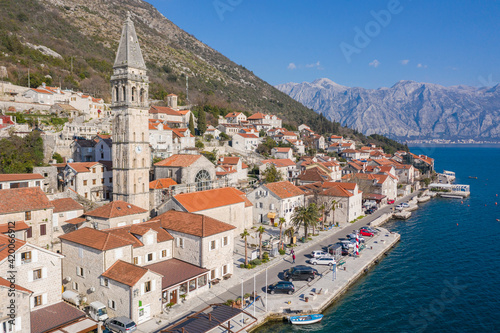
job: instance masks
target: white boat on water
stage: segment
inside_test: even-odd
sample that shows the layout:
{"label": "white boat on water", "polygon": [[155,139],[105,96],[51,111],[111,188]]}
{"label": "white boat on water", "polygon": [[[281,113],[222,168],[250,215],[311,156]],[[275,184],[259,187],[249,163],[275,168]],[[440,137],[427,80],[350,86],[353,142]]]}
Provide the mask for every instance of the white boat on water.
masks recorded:
{"label": "white boat on water", "polygon": [[318,322],[322,320],[323,316],[322,314],[310,314],[312,315],[308,315],[292,316],[287,319],[293,324],[296,325],[301,325],[312,324]]}

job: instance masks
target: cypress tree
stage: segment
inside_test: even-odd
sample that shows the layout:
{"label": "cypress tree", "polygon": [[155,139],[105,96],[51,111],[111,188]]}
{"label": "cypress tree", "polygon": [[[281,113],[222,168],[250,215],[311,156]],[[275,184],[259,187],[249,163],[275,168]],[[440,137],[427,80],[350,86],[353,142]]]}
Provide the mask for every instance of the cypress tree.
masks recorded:
{"label": "cypress tree", "polygon": [[189,129],[192,134],[195,135],[194,120],[192,112],[190,115],[189,124]]}
{"label": "cypress tree", "polygon": [[198,114],[198,129],[200,133],[200,135],[203,135],[206,130],[207,126],[206,125],[206,119],[205,110],[202,108],[201,108]]}

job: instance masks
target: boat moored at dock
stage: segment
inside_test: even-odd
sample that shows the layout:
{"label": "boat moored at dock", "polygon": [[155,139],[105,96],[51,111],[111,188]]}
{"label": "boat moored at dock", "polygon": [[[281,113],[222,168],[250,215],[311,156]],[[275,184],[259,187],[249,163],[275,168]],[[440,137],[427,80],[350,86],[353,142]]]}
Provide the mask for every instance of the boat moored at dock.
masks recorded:
{"label": "boat moored at dock", "polygon": [[311,315],[306,315],[292,316],[288,317],[288,321],[289,320],[291,324],[298,325],[304,325],[316,323],[322,320],[324,315],[320,314],[309,314]]}

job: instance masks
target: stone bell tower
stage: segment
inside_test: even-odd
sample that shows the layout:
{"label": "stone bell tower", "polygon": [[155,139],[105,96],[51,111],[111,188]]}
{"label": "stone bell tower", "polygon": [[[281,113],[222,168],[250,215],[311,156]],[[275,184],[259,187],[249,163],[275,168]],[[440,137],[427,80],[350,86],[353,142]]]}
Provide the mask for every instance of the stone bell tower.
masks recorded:
{"label": "stone bell tower", "polygon": [[151,160],[150,154],[148,116],[149,109],[148,100],[148,91],[149,81],[146,67],[139,44],[134,25],[129,13],[123,28],[111,78],[112,96],[111,110],[115,114],[112,126],[113,144],[113,200],[122,200],[145,209],[149,210],[149,172]]}

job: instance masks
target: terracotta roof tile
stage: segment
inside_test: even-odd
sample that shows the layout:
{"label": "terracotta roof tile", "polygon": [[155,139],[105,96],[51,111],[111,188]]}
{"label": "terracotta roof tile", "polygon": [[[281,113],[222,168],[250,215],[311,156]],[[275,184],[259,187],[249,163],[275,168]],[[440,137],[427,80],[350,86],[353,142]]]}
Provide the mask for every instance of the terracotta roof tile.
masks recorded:
{"label": "terracotta roof tile", "polygon": [[150,230],[154,230],[157,235],[157,242],[161,243],[166,241],[173,240],[173,236],[164,229],[162,227],[160,222],[156,220],[152,220],[145,222],[126,226],[107,229],[102,230],[102,231],[110,234],[124,240],[132,242],[134,248],[143,246],[144,245],[135,235],[143,235]]}
{"label": "terracotta roof tile", "polygon": [[44,178],[43,176],[39,174],[26,173],[24,174],[0,174],[0,182],[12,181],[33,180],[43,180]]}
{"label": "terracotta roof tile", "polygon": [[71,198],[61,198],[63,199],[58,199],[51,201],[51,203],[54,207],[53,213],[65,212],[69,211],[78,210],[84,210],[83,206]]}
{"label": "terracotta roof tile", "polygon": [[202,155],[182,154],[177,154],[169,157],[161,161],[154,164],[156,166],[161,166],[182,167],[188,167],[197,161],[201,156]]}
{"label": "terracotta roof tile", "polygon": [[326,188],[320,195],[330,196],[339,197],[351,197],[354,195],[353,194],[341,186],[339,185],[335,186],[334,186]]}
{"label": "terracotta roof tile", "polygon": [[195,212],[240,203],[245,201],[242,197],[244,193],[232,187],[228,187],[224,188],[221,188],[197,192],[180,194],[174,196],[175,200],[181,204],[188,212]]}
{"label": "terracotta roof tile", "polygon": [[303,191],[291,183],[287,181],[284,181],[280,182],[270,183],[263,185],[265,187],[282,199],[288,198],[296,196],[303,195]]}
{"label": "terracotta roof tile", "polygon": [[292,160],[288,159],[268,159],[266,160],[265,160],[260,161],[264,164],[270,163],[276,165],[274,166],[278,168],[283,167],[294,166],[296,165]]}
{"label": "terracotta roof tile", "polygon": [[[10,288],[11,284],[11,282],[1,277],[0,278],[0,286],[1,286],[5,287]],[[33,292],[16,284],[14,284],[14,287],[16,290],[28,293],[32,293]]]}
{"label": "terracotta roof tile", "polygon": [[131,215],[143,213],[148,212],[148,211],[144,209],[121,200],[116,200],[95,209],[91,211],[85,213],[85,215],[90,216],[105,218],[112,218]]}
{"label": "terracotta roof tile", "polygon": [[74,163],[68,163],[67,165],[75,170],[76,172],[81,173],[86,172],[90,172],[90,168],[91,168],[94,166],[100,164],[97,162],[76,162]]}
{"label": "terracotta roof tile", "polygon": [[265,118],[265,115],[263,113],[257,112],[259,113],[256,113],[247,118],[248,120],[252,120],[263,119]]}
{"label": "terracotta roof tile", "polygon": [[86,221],[86,218],[81,217],[77,217],[77,218],[70,219],[65,221],[64,223],[67,223],[75,225],[82,223]]}
{"label": "terracotta roof tile", "polygon": [[38,187],[30,187],[26,188],[21,188],[0,190],[0,215],[26,211],[31,211],[54,208],[53,206],[43,191]]}
{"label": "terracotta roof tile", "polygon": [[124,239],[110,233],[95,229],[85,227],[63,235],[59,236],[60,239],[83,245],[89,247],[103,251],[121,247],[134,244],[134,242],[128,239]]}
{"label": "terracotta roof tile", "polygon": [[120,260],[118,260],[102,274],[102,276],[132,287],[148,272],[147,268],[142,267]]}
{"label": "terracotta roof tile", "polygon": [[325,181],[330,181],[332,180],[330,176],[326,174],[320,169],[318,167],[314,167],[305,170],[301,172],[301,173],[298,177],[299,180],[304,181],[313,181],[315,182],[320,181],[324,182]]}
{"label": "terracotta roof tile", "polygon": [[150,182],[149,185],[149,189],[167,189],[171,186],[173,185],[177,185],[177,182],[170,178],[161,178]]}
{"label": "terracotta roof tile", "polygon": [[237,133],[234,135],[238,135],[244,138],[251,138],[255,139],[259,137],[258,136],[254,134],[248,133]]}
{"label": "terracotta roof tile", "polygon": [[26,230],[30,228],[24,221],[16,221],[14,226],[7,224],[9,223],[0,224],[0,233],[4,234],[9,232],[9,228],[10,229],[15,231]]}
{"label": "terracotta roof tile", "polygon": [[233,165],[237,165],[240,160],[240,157],[222,157],[219,161],[218,160],[219,164],[226,164]]}
{"label": "terracotta roof tile", "polygon": [[206,237],[235,229],[236,227],[227,223],[218,220],[201,214],[196,214],[171,210],[156,217],[154,220],[159,220],[163,229],[175,231],[200,237]]}
{"label": "terracotta roof tile", "polygon": [[191,279],[208,272],[208,270],[183,261],[174,258],[172,259],[153,264],[145,266],[144,267],[159,274],[163,276],[162,281],[162,290],[169,287]]}
{"label": "terracotta roof tile", "polygon": [[181,114],[177,111],[169,107],[153,106],[152,105],[149,111],[150,114],[161,114],[159,113],[176,116],[181,116]]}
{"label": "terracotta roof tile", "polygon": [[12,248],[15,252],[16,251],[20,248],[26,244],[26,242],[16,238],[14,244],[14,248],[10,247],[11,248],[8,247],[10,243],[10,237],[7,236],[3,234],[0,234],[0,262],[4,260],[4,259],[8,257],[11,250]]}

